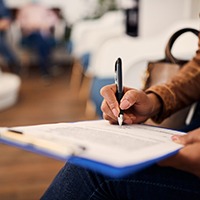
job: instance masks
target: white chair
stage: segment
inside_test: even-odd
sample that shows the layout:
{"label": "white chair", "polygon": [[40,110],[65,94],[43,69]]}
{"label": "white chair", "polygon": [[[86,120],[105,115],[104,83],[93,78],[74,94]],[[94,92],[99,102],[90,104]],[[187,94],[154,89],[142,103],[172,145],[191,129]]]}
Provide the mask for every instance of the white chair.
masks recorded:
{"label": "white chair", "polygon": [[72,28],[71,38],[72,46],[72,55],[74,58],[74,62],[72,70],[72,74],[70,83],[70,87],[72,91],[77,90],[79,91],[81,84],[82,77],[86,70],[90,62],[90,57],[92,57],[95,50],[99,48],[99,46],[107,40],[111,38],[117,37],[125,34],[124,12],[120,11],[110,11],[105,14],[99,19],[93,20],[86,20],[76,23]]}
{"label": "white chair", "polygon": [[14,105],[17,101],[20,87],[21,83],[21,80],[19,76],[10,73],[2,72],[0,70],[0,111],[8,108]]}
{"label": "white chair", "polygon": [[123,11],[119,10],[120,11],[110,11],[106,13],[100,18],[99,19],[85,20],[80,21],[73,25],[71,35],[71,39],[73,46],[73,52],[72,50],[73,55],[77,57],[81,57],[84,53],[89,52],[90,53],[99,46],[103,42],[107,39],[121,35],[125,33],[125,16]]}
{"label": "white chair", "polygon": [[[164,30],[162,34],[156,35],[153,37],[140,37],[134,38],[126,35],[108,40],[103,43],[95,52],[91,58],[90,64],[87,72],[91,75],[100,77],[104,78],[113,76],[113,66],[117,58],[121,57],[123,61],[123,67],[125,72],[132,63],[137,63],[138,61],[151,59],[164,58],[164,52],[165,46],[170,36],[176,31],[182,28],[189,27],[199,29],[199,20],[185,20],[177,22],[166,30]],[[189,55],[194,54],[196,48],[197,50],[197,37],[189,33],[187,33],[180,37],[182,41],[176,43],[173,52],[176,56]]]}
{"label": "white chair", "polygon": [[[182,21],[171,26],[168,30],[163,32],[163,34],[152,37],[146,38],[134,38],[127,36],[120,37],[109,40],[102,44],[100,48],[96,52],[91,59],[90,65],[87,74],[94,78],[100,80],[103,87],[103,80],[112,80],[114,76],[114,64],[117,58],[121,56],[123,63],[124,81],[124,85],[141,89],[143,85],[142,80],[147,66],[147,62],[150,60],[160,59],[164,58],[164,52],[166,44],[170,36],[176,31],[182,28],[189,27],[198,29],[199,25],[199,20],[189,20],[187,21]],[[188,59],[192,57],[197,49],[198,42],[198,38],[192,34],[186,33],[179,39],[182,41],[177,41],[173,49],[173,53],[175,56],[180,58],[183,57]],[[96,90],[96,97],[89,100],[97,99],[100,98],[102,101],[102,98]],[[96,108],[100,110],[99,103]],[[92,84],[91,88],[95,91],[95,89]]]}

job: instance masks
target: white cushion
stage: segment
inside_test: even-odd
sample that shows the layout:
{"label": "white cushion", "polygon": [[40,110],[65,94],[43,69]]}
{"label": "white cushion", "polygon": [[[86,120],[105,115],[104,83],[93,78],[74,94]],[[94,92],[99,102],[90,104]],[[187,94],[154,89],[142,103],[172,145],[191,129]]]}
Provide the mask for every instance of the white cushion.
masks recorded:
{"label": "white cushion", "polygon": [[9,73],[4,73],[0,72],[0,110],[2,110],[11,106],[15,104],[17,100],[18,96],[18,94],[21,83],[20,77],[16,75]]}

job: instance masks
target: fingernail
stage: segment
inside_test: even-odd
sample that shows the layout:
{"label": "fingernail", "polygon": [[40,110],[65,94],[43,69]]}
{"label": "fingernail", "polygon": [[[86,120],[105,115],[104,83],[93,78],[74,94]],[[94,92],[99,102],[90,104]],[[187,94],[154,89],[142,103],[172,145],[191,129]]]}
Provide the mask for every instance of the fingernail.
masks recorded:
{"label": "fingernail", "polygon": [[179,136],[175,135],[174,134],[171,138],[174,142],[179,143],[180,143],[180,139]]}
{"label": "fingernail", "polygon": [[118,110],[114,108],[112,111],[115,117],[118,117],[118,113],[119,114]]}
{"label": "fingernail", "polygon": [[126,109],[130,107],[130,102],[129,101],[125,99],[126,100],[123,100],[120,104],[121,109]]}

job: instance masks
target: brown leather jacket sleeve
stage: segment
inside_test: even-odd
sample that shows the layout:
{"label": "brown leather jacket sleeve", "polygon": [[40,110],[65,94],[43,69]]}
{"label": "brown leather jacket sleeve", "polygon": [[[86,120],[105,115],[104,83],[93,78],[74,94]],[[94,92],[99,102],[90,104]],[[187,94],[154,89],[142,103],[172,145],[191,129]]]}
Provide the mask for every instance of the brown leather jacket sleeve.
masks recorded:
{"label": "brown leather jacket sleeve", "polygon": [[196,101],[200,100],[200,35],[199,33],[198,51],[197,49],[196,54],[194,58],[183,66],[183,67],[175,77],[169,82],[168,83],[150,87],[150,88],[146,90],[147,93],[151,93],[150,92],[154,93],[160,97],[162,104],[162,110],[158,115],[153,117],[153,120],[157,122],[161,122],[161,121],[175,112],[191,104]]}

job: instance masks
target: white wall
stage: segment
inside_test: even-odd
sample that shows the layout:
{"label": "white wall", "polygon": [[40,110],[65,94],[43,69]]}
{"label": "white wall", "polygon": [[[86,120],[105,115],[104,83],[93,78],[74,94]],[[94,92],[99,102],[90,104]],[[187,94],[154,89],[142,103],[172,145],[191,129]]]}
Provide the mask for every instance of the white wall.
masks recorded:
{"label": "white wall", "polygon": [[191,16],[194,18],[196,18],[200,16],[199,13],[200,15],[200,0],[192,0],[193,4],[192,2]]}
{"label": "white wall", "polygon": [[[140,26],[139,30],[141,35],[150,35],[157,31],[158,27],[163,28],[171,23],[176,20],[182,19],[193,18],[197,17],[200,10],[200,0],[140,0],[140,6],[141,4],[140,10],[141,14],[140,15]],[[48,6],[57,6],[62,8],[64,16],[70,24],[78,20],[87,14],[92,13],[96,7],[97,0],[35,0],[45,4]],[[5,0],[8,5],[12,7],[19,7],[34,0]],[[131,1],[129,0],[118,0],[119,4],[126,1]],[[148,25],[151,24],[151,28],[150,25]]]}
{"label": "white wall", "polygon": [[140,0],[139,21],[139,35],[142,36],[151,36],[157,34],[158,34],[164,30],[176,21],[184,19],[188,19],[191,18],[192,2],[191,0]]}

